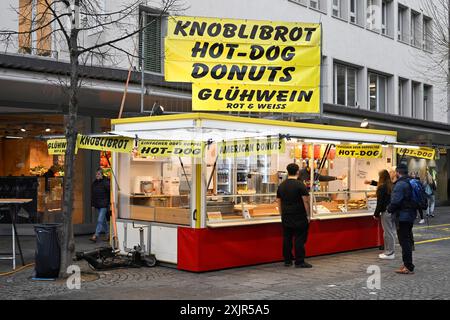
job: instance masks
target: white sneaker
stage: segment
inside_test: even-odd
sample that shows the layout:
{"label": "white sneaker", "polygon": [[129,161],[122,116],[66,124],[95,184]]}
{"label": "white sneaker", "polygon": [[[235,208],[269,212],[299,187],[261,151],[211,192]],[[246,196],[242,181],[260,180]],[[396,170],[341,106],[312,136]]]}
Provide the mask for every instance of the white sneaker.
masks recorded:
{"label": "white sneaker", "polygon": [[395,259],[395,254],[388,255],[384,254],[380,254],[379,257],[380,259],[387,260],[391,260]]}
{"label": "white sneaker", "polygon": [[424,224],[425,222],[424,218],[423,220],[422,218],[419,222],[419,224]]}

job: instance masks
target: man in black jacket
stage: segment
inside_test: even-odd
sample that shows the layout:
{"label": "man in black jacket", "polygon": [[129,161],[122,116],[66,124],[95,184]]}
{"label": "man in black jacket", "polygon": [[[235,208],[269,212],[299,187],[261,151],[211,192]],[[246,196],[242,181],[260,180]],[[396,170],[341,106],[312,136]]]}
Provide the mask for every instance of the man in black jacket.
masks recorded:
{"label": "man in black jacket", "polygon": [[101,233],[105,233],[105,237],[103,240],[107,241],[109,238],[109,229],[107,221],[107,215],[109,210],[110,202],[110,181],[103,176],[103,172],[101,168],[96,171],[96,180],[92,183],[91,202],[93,207],[97,209],[98,215],[98,219],[95,234],[89,239],[95,243],[98,239]]}
{"label": "man in black jacket", "polygon": [[285,266],[292,266],[293,259],[292,252],[293,237],[295,244],[295,266],[301,268],[309,268],[313,267],[309,263],[305,262],[305,245],[307,238],[309,223],[310,209],[309,194],[307,188],[302,182],[298,180],[299,168],[298,164],[289,164],[287,167],[288,175],[288,179],[281,183],[277,191],[277,195],[278,207],[281,212],[283,231],[283,253]]}

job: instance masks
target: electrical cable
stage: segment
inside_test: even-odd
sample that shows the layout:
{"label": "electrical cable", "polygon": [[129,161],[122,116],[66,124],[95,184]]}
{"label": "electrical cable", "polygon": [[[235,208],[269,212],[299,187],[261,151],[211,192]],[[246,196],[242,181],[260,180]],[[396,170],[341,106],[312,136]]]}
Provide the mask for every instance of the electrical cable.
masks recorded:
{"label": "electrical cable", "polygon": [[0,276],[6,276],[14,274],[31,266],[35,265],[35,263],[32,263],[28,264],[24,266],[20,267],[15,270],[9,272],[1,273],[0,272]]}

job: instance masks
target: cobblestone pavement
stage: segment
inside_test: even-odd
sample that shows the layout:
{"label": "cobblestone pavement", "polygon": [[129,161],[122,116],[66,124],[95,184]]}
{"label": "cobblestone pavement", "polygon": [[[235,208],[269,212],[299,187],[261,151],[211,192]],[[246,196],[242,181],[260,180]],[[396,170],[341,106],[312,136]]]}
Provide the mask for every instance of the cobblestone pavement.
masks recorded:
{"label": "cobblestone pavement", "polygon": [[[365,299],[450,299],[450,216],[450,209],[447,208],[431,221],[430,226],[415,225],[416,250],[414,254],[415,263],[417,267],[415,275],[407,276],[397,275],[393,271],[401,265],[400,247],[396,259],[391,261],[380,261],[377,256],[381,252],[377,249],[373,249],[312,258],[307,260],[315,266],[311,269],[286,268],[281,263],[277,263],[196,274],[165,267],[126,269],[102,272],[94,272],[84,263],[79,264],[83,271],[93,273],[91,281],[82,282],[80,290],[69,290],[64,281],[43,282],[31,281],[32,269],[27,269],[10,276],[0,276],[0,299],[165,299],[335,299],[344,299],[348,300]],[[373,265],[379,266],[381,270],[381,289],[367,289],[368,276],[367,268]],[[34,238],[23,240],[28,261],[32,261],[33,244]],[[77,238],[78,250],[93,248],[92,244],[87,243],[86,237]],[[0,240],[0,251],[4,251],[5,243],[10,240],[2,236]],[[9,266],[0,261],[0,272]]]}

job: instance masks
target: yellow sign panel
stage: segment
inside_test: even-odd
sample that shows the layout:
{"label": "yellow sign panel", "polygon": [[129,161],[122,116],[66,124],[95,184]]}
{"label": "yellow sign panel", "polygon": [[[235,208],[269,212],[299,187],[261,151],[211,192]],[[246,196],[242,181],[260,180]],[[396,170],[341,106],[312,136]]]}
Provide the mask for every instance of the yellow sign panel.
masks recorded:
{"label": "yellow sign panel", "polygon": [[320,98],[320,88],[311,88],[297,89],[292,87],[249,85],[240,86],[211,84],[193,84],[192,91],[193,110],[224,111],[257,112],[289,112],[293,113],[298,112],[311,113],[315,112],[315,106],[319,104]]}
{"label": "yellow sign panel", "polygon": [[252,64],[235,64],[231,63],[223,64],[196,63],[183,61],[172,61],[165,59],[165,78],[167,81],[201,83],[199,84],[212,83],[242,85],[246,84],[265,85],[277,85],[297,87],[318,87],[320,83],[320,66],[310,66],[306,67],[300,66],[285,67],[258,65]]}
{"label": "yellow sign panel", "polygon": [[[64,155],[67,147],[67,142],[65,138],[61,139],[53,139],[47,140],[48,154],[51,155]],[[77,146],[76,145],[75,152],[76,155],[78,150]]]}
{"label": "yellow sign panel", "polygon": [[169,157],[173,156],[180,157],[202,157],[205,144],[204,142],[184,141],[160,140],[139,140],[138,145],[138,154],[144,157],[148,156],[159,157]]}
{"label": "yellow sign panel", "polygon": [[274,44],[274,42],[281,43],[285,45],[304,46],[319,46],[321,41],[321,28],[320,24],[308,23],[286,22],[281,22],[254,20],[226,19],[201,17],[175,16],[168,20],[168,30],[167,37],[173,39],[179,39],[196,40],[203,39],[209,41],[247,43]]}
{"label": "yellow sign panel", "polygon": [[376,158],[382,158],[382,145],[373,145],[336,145],[336,156],[344,158],[369,158],[367,159]]}
{"label": "yellow sign panel", "polygon": [[[243,111],[305,113],[320,113],[321,31],[321,24],[294,23],[263,21],[189,17],[173,17],[168,24],[168,34],[165,40],[165,81],[190,82],[194,84],[193,110],[203,110],[230,111],[230,103],[241,104],[234,107]],[[217,90],[224,93],[231,89],[234,94],[237,86],[241,91],[238,97],[225,102]],[[199,96],[200,92],[210,94],[204,90],[214,91],[206,101]],[[254,107],[259,106],[262,111]],[[261,105],[265,103],[269,106]],[[269,89],[270,93],[265,92]]]}
{"label": "yellow sign panel", "polygon": [[49,139],[51,140],[47,140],[48,152],[49,155],[60,155],[65,154],[66,146],[67,148],[67,143],[66,139]]}
{"label": "yellow sign panel", "polygon": [[97,150],[104,151],[119,152],[126,153],[130,153],[134,146],[134,139],[125,137],[119,137],[115,136],[107,137],[99,137],[82,135],[78,135],[77,140],[77,147],[81,149]]}
{"label": "yellow sign panel", "polygon": [[240,140],[221,142],[218,143],[218,155],[222,157],[250,156],[253,155],[270,155],[274,153],[285,153],[285,141],[282,139],[247,139],[245,140]]}
{"label": "yellow sign panel", "polygon": [[402,155],[413,157],[431,160],[435,160],[436,153],[435,149],[422,147],[417,149],[411,148],[397,148],[397,152],[398,154],[404,156]]}
{"label": "yellow sign panel", "polygon": [[220,63],[231,64],[246,64],[263,65],[268,66],[272,65],[279,66],[319,66],[321,54],[320,46],[304,47],[296,47],[284,45],[235,44],[218,42],[212,43],[205,41],[200,41],[178,40],[167,38],[165,40],[165,59],[171,61],[201,62],[208,64],[216,64]]}

